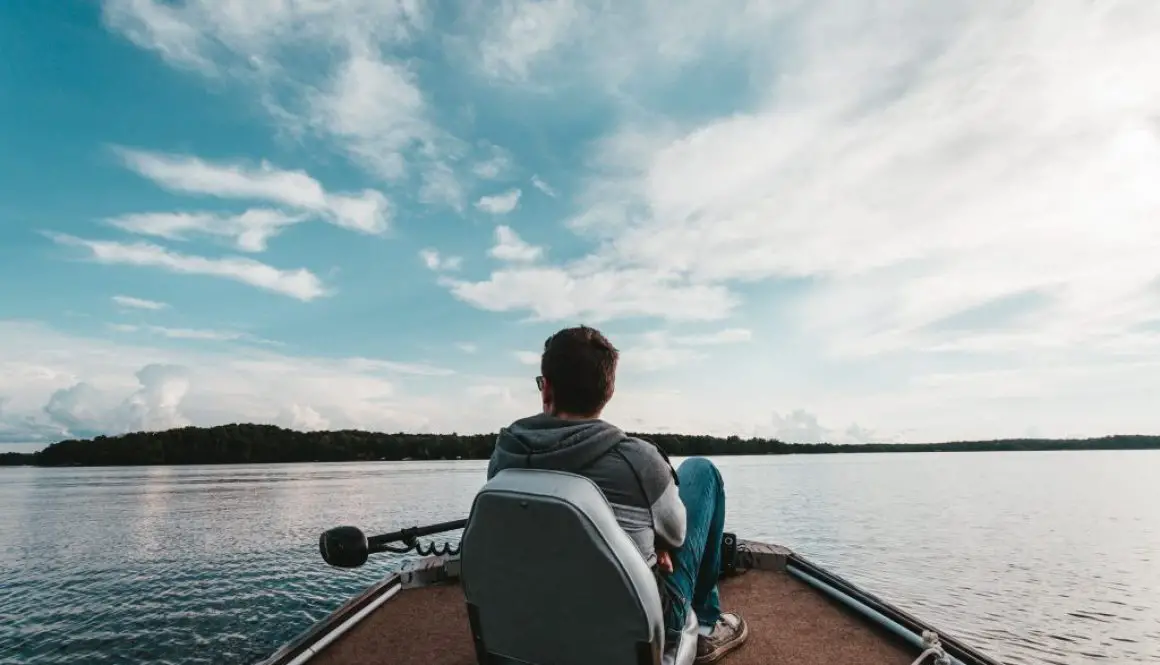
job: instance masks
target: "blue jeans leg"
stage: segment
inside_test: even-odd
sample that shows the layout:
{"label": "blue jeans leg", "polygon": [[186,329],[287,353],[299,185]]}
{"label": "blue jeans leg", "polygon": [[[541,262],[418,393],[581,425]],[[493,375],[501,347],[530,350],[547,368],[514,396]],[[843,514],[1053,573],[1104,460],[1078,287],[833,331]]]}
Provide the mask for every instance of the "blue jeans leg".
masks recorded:
{"label": "blue jeans leg", "polygon": [[677,470],[680,497],[686,509],[686,535],[684,543],[673,555],[674,571],[668,580],[683,599],[689,599],[701,625],[712,625],[717,621],[721,613],[717,582],[721,563],[721,542],[723,535],[725,516],[725,496],[723,480],[717,467],[707,458],[693,457],[685,460]]}

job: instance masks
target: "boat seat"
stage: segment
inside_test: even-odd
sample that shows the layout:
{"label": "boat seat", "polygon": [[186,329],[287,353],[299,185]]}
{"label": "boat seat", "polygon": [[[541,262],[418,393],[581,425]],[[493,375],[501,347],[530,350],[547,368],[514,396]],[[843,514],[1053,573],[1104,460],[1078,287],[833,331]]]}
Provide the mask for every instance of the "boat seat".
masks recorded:
{"label": "boat seat", "polygon": [[626,532],[620,527],[603,492],[590,479],[574,474],[540,469],[507,469],[496,474],[476,495],[461,542],[461,577],[478,664],[488,665],[690,665],[695,655],[698,623],[692,611],[678,641],[666,645],[661,605],[655,577]]}

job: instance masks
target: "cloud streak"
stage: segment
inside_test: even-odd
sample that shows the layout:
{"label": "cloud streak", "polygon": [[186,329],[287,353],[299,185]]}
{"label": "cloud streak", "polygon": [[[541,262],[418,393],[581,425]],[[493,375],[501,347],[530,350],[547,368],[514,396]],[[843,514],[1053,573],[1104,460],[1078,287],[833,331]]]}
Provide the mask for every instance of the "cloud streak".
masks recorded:
{"label": "cloud streak", "polygon": [[212,258],[176,253],[154,244],[140,242],[134,243],[88,240],[65,234],[49,234],[52,239],[61,244],[83,248],[89,252],[92,259],[98,263],[132,265],[158,268],[180,274],[209,276],[241,282],[257,288],[284,295],[303,301],[310,301],[330,294],[319,279],[307,269],[283,270],[251,259],[238,257]]}
{"label": "cloud streak", "polygon": [[538,176],[532,175],[531,182],[534,187],[546,195],[553,198],[557,196],[556,191],[546,182]]}
{"label": "cloud streak", "polygon": [[145,299],[122,295],[116,295],[111,298],[114,303],[122,307],[127,308],[154,311],[166,309],[170,306],[167,303]]}
{"label": "cloud streak", "polygon": [[116,151],[127,167],[167,189],[180,193],[206,195],[227,199],[268,201],[303,211],[314,213],[342,228],[368,234],[380,234],[388,228],[391,206],[385,196],[376,190],[368,189],[358,193],[328,193],[318,181],[305,172],[280,169],[265,161],[255,165],[239,162],[213,162],[187,155],[177,155],[118,147]]}
{"label": "cloud streak", "polygon": [[125,214],[107,219],[108,224],[130,233],[180,241],[188,240],[190,236],[201,234],[231,239],[237,250],[254,253],[267,251],[270,239],[280,234],[284,228],[305,220],[303,215],[290,215],[277,210],[263,209],[253,209],[237,215],[226,215],[215,213],[192,213],[182,212]]}
{"label": "cloud streak", "polygon": [[595,322],[636,318],[661,318],[673,321],[712,321],[727,318],[739,301],[725,286],[698,284],[679,276],[646,269],[603,268],[598,262],[580,262],[563,267],[539,266],[506,268],[492,272],[486,280],[478,281],[447,279],[441,281],[456,298],[481,309],[499,312],[529,311],[533,320],[558,321],[584,319]]}
{"label": "cloud streak", "polygon": [[111,324],[110,328],[116,331],[127,333],[145,332],[176,340],[205,341],[225,342],[230,341],[247,341],[272,344],[273,342],[256,338],[246,333],[236,331],[188,328],[180,328],[152,325],[118,324]]}

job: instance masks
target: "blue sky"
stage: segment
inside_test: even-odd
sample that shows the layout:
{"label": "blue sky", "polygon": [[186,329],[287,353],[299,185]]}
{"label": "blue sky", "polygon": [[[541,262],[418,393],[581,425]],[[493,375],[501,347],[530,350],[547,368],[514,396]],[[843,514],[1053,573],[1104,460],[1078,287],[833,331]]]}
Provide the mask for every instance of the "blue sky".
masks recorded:
{"label": "blue sky", "polygon": [[1077,1],[1007,4],[754,0],[725,8],[705,0],[658,2],[337,0],[333,2],[104,0],[0,4],[0,183],[0,446],[22,449],[69,436],[250,420],[307,429],[353,427],[398,431],[491,431],[536,409],[536,353],[552,330],[584,322],[604,329],[623,352],[618,394],[606,415],[627,428],[774,436],[800,441],[904,441],[1034,435],[1075,436],[1160,430],[1160,187],[1159,6],[1142,0],[1105,7]]}

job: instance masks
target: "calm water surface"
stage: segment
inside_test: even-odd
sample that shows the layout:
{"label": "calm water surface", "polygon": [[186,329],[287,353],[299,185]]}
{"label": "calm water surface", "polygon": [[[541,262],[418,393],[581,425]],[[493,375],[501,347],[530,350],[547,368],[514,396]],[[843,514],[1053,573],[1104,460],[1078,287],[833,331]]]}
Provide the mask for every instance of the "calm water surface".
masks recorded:
{"label": "calm water surface", "polygon": [[[465,516],[487,464],[473,461],[249,466],[56,469],[0,469],[0,663],[44,665],[134,663],[253,663],[399,564],[399,559],[379,556],[358,572],[329,568],[317,554],[317,534],[333,525],[354,523],[371,533]],[[1160,451],[1059,453],[942,453],[717,459],[727,482],[729,528],[748,538],[785,544],[1008,663],[1160,663]]]}

